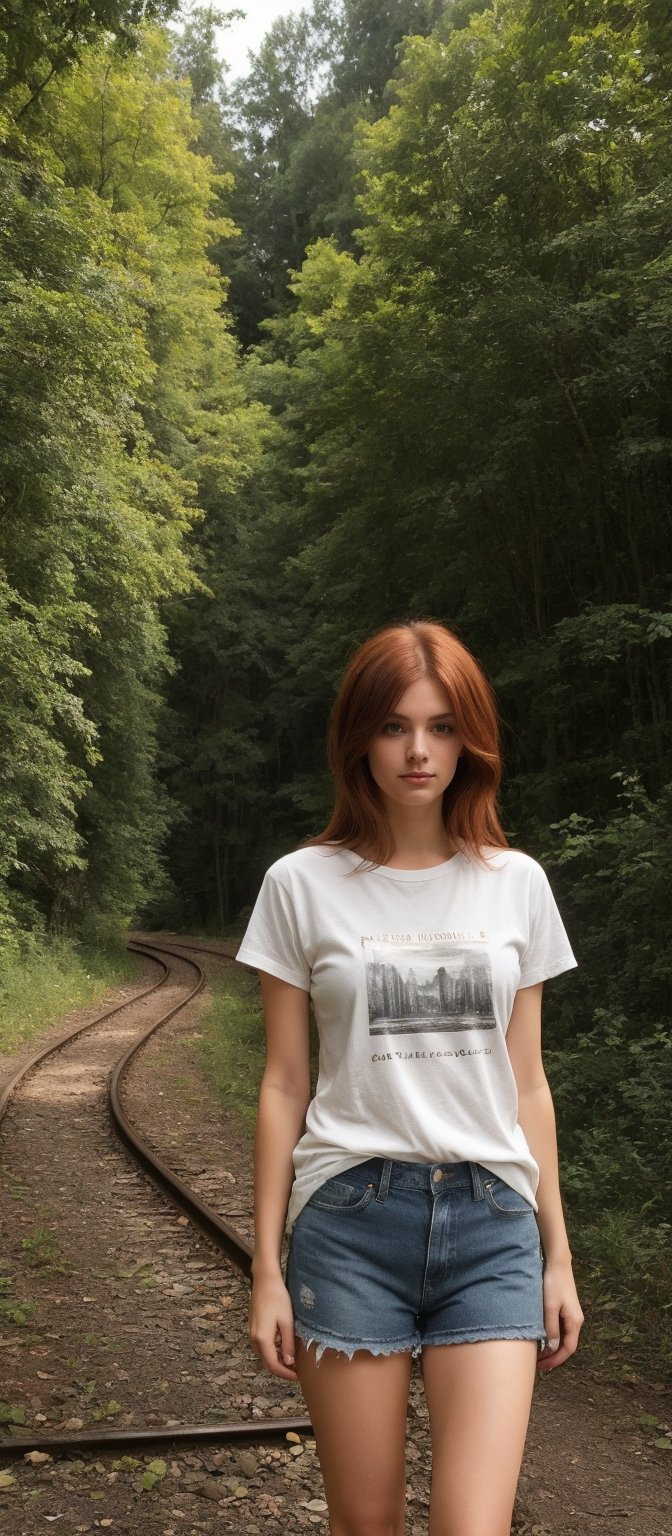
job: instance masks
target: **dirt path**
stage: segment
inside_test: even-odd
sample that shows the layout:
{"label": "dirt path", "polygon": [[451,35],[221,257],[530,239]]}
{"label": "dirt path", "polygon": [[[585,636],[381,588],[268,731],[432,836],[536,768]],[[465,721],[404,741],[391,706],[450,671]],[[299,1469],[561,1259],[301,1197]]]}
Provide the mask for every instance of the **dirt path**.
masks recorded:
{"label": "dirt path", "polygon": [[[0,1366],[0,1397],[30,1425],[149,1425],[302,1414],[300,1393],[262,1371],[246,1340],[247,1287],[219,1254],[182,1219],[134,1166],[109,1127],[105,1098],[106,1075],[128,1041],[169,1003],[165,988],[61,1053],[23,1088],[0,1133],[3,1273],[20,1322],[4,1316]],[[244,1536],[327,1528],[322,1486],[312,1441],[269,1449],[172,1451],[135,1458],[93,1455],[78,1461],[52,1458],[36,1465],[0,1458],[0,1467],[15,1481],[0,1492],[1,1536],[30,1536],[53,1523],[62,1536],[103,1529],[129,1536],[191,1536],[191,1532],[234,1531]],[[594,1532],[607,1536],[633,1528],[638,1536],[672,1536],[669,1453],[654,1447],[672,1417],[657,1389],[612,1384],[585,1356],[537,1382],[517,1514],[516,1536],[571,1536]],[[197,1049],[202,996],[149,1042],[130,1078],[126,1108],[169,1162],[241,1231],[251,1232],[250,1142],[225,1121],[202,1077]],[[428,1424],[417,1371],[409,1409],[408,1466],[408,1536],[427,1536]],[[208,976],[224,975],[226,963],[205,957]]]}

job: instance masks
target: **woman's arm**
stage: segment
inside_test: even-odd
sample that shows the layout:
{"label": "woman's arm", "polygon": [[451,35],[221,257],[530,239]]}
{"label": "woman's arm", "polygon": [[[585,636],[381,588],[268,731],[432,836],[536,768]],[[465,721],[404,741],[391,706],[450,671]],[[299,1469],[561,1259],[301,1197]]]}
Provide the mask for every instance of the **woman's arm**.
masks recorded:
{"label": "woman's arm", "polygon": [[555,1114],[550,1088],[544,1071],[541,1047],[541,1011],[543,982],[517,990],[506,1036],[507,1045],[518,1090],[518,1118],[531,1152],[539,1167],[540,1175],[536,1197],[538,1206],[537,1219],[545,1261],[544,1276],[544,1326],[549,1343],[539,1357],[540,1369],[560,1365],[576,1350],[580,1329],[584,1320],[572,1274],[572,1258],[565,1223],[560,1189]]}
{"label": "woman's arm", "polygon": [[266,1028],[267,1053],[260,1091],[254,1153],[254,1186],[255,1242],[252,1269],[253,1284],[250,1311],[250,1337],[267,1370],[295,1381],[293,1316],[291,1302],[282,1278],[281,1249],[287,1210],[294,1174],[293,1151],[302,1133],[310,1095],[309,1040],[309,993],[265,972],[260,973]]}

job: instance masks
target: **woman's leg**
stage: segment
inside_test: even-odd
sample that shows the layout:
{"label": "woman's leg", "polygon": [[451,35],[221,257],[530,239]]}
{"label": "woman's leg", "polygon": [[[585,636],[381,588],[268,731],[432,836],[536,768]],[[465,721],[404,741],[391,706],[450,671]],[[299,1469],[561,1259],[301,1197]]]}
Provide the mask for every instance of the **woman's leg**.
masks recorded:
{"label": "woman's leg", "polygon": [[365,1350],[356,1351],[352,1359],[327,1348],[316,1365],[315,1344],[307,1347],[296,1337],[296,1369],[314,1429],[329,1511],[331,1536],[403,1536],[405,1525],[405,1437],[411,1362],[411,1351],[376,1357]]}
{"label": "woman's leg", "polygon": [[537,1341],[505,1339],[427,1347],[422,1354],[423,1379],[430,1420],[433,1458],[429,1528],[429,1536],[510,1536],[512,1514],[530,1411],[538,1351]]}

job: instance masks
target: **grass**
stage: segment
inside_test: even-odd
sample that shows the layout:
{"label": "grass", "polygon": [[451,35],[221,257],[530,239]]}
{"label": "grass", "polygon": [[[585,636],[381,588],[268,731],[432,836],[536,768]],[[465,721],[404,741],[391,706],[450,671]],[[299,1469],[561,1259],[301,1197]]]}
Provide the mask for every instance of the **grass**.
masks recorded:
{"label": "grass", "polygon": [[0,1180],[6,1180],[8,1185],[8,1191],[4,1191],[0,1190],[0,1194],[4,1194],[9,1193],[10,1198],[14,1200],[23,1200],[27,1198],[29,1192],[27,1186],[23,1184],[19,1176],[15,1174],[0,1162]]}
{"label": "grass", "polygon": [[[213,999],[203,1015],[198,1050],[205,1075],[212,1086],[223,1109],[230,1113],[244,1132],[252,1137],[255,1127],[259,1088],[265,1062],[265,1029],[260,991],[256,974],[236,966],[226,981],[208,983]],[[311,1074],[314,1082],[317,1074],[318,1036],[311,1016],[310,1036]],[[226,943],[236,942],[227,937]]]}
{"label": "grass", "polygon": [[238,1120],[240,1128],[252,1136],[254,1129],[259,1088],[265,1057],[265,1041],[262,1005],[256,977],[241,970],[225,982],[211,982],[212,1000],[203,1016],[198,1050],[204,1070],[220,1104]]}
{"label": "grass", "polygon": [[669,1222],[647,1222],[646,1212],[609,1208],[592,1213],[592,1219],[573,1217],[570,1206],[568,1214],[573,1240],[574,1266],[579,1292],[587,1318],[586,1333],[593,1355],[615,1363],[615,1374],[628,1381],[635,1372],[672,1384],[672,1306],[669,1283],[672,1254],[672,1229]]}
{"label": "grass", "polygon": [[24,1237],[19,1244],[26,1254],[26,1261],[29,1267],[42,1270],[47,1273],[57,1274],[70,1272],[73,1266],[63,1259],[56,1240],[51,1231],[45,1228],[41,1228],[31,1237]]}
{"label": "grass", "polygon": [[[31,1300],[20,1300],[12,1295],[14,1288],[14,1280],[10,1270],[10,1265],[8,1259],[0,1258],[0,1315],[0,1333],[5,1323],[12,1322],[19,1327],[27,1327],[29,1321],[36,1310],[36,1303]],[[0,1423],[2,1418],[0,1413]]]}
{"label": "grass", "polygon": [[[22,1300],[14,1299],[3,1291],[3,1295],[0,1298],[0,1319],[15,1323],[19,1327],[25,1327],[33,1316],[36,1310],[36,1303],[30,1299]],[[7,1290],[12,1290],[10,1285]]]}
{"label": "grass", "polygon": [[126,951],[124,934],[120,933],[102,941],[85,944],[74,939],[54,938],[30,944],[20,955],[7,957],[3,962],[0,984],[0,1053],[10,1054],[42,1031],[61,1015],[73,1009],[97,1002],[108,989],[136,977],[139,969],[138,958]]}

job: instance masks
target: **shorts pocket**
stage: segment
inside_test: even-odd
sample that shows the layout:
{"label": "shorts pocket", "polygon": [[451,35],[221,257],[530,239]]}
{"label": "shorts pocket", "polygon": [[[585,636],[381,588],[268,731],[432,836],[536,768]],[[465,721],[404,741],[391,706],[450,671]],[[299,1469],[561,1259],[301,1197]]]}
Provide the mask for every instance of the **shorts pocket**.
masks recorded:
{"label": "shorts pocket", "polygon": [[375,1186],[371,1182],[365,1187],[348,1183],[344,1178],[332,1177],[327,1180],[311,1195],[306,1203],[309,1207],[327,1211],[332,1210],[336,1211],[351,1212],[363,1210],[372,1199]]}
{"label": "shorts pocket", "polygon": [[529,1202],[501,1178],[491,1177],[483,1181],[483,1185],[490,1208],[499,1216],[514,1216],[534,1215],[534,1208]]}

